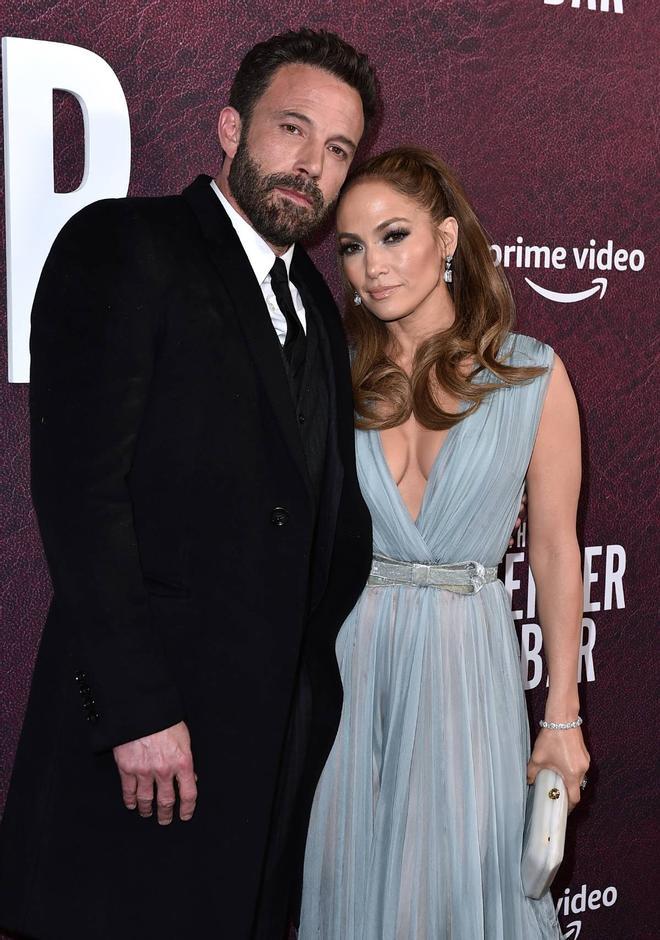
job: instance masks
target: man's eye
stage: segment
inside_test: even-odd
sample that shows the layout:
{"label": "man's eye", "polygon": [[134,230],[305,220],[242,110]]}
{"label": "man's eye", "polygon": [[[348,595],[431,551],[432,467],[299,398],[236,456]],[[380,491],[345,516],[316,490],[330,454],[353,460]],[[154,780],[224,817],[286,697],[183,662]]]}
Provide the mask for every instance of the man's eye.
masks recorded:
{"label": "man's eye", "polygon": [[331,145],[329,148],[332,153],[333,153],[342,160],[347,159],[348,154],[344,149],[337,145]]}
{"label": "man's eye", "polygon": [[356,243],[351,243],[345,242],[339,244],[339,252],[341,256],[347,255],[351,255],[361,250],[361,246]]}
{"label": "man's eye", "polygon": [[294,134],[299,133],[299,129],[296,125],[290,124],[284,124],[280,126],[284,129],[289,133]]}

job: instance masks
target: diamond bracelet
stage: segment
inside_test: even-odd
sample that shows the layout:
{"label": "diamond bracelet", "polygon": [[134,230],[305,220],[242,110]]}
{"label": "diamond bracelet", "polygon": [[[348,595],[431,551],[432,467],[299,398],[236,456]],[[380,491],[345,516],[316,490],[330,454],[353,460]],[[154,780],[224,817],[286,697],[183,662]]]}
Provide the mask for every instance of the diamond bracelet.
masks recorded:
{"label": "diamond bracelet", "polygon": [[561,723],[557,722],[548,722],[544,720],[539,720],[539,725],[541,728],[555,730],[568,730],[577,728],[581,726],[583,722],[582,716],[579,716],[573,721]]}

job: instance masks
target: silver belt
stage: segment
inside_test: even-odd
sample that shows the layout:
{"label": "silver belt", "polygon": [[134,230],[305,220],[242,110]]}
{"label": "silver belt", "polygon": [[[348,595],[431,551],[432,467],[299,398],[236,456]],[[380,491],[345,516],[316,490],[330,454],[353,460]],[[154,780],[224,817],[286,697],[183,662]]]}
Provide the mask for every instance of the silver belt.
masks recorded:
{"label": "silver belt", "polygon": [[497,567],[486,567],[480,563],[474,561],[452,564],[436,564],[400,561],[382,556],[374,555],[368,584],[374,586],[392,584],[425,587],[433,587],[461,594],[476,594],[485,584],[497,581]]}

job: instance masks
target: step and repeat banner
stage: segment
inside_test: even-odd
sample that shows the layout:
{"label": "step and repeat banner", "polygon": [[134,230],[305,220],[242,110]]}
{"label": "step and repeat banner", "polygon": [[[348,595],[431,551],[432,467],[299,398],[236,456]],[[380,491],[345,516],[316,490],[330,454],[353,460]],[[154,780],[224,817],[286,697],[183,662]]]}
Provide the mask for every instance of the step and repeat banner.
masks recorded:
{"label": "step and repeat banner", "polygon": [[[215,124],[240,58],[255,42],[283,29],[305,25],[333,29],[369,55],[378,70],[384,102],[383,121],[371,152],[406,142],[434,148],[457,170],[491,236],[493,257],[510,276],[518,306],[518,329],[553,345],[566,364],[579,400],[584,434],[584,482],[579,518],[585,584],[579,674],[586,738],[594,761],[584,801],[569,820],[566,859],[553,891],[562,928],[569,940],[641,940],[659,936],[651,876],[654,847],[656,697],[651,655],[656,626],[658,575],[654,562],[657,464],[655,296],[652,267],[657,240],[654,222],[657,16],[653,4],[621,0],[437,0],[362,2],[275,2],[102,0],[23,0],[2,10],[5,188],[4,268],[0,274],[8,325],[0,330],[0,475],[1,734],[0,805],[4,802],[50,588],[30,499],[27,401],[29,310],[39,272],[54,236],[69,216],[88,201],[110,195],[155,195],[179,191],[200,172],[216,173],[220,163]],[[521,669],[533,722],[542,716],[546,674],[523,525],[501,568],[521,640]],[[328,237],[311,248],[315,259],[339,297],[339,282],[332,240]]]}

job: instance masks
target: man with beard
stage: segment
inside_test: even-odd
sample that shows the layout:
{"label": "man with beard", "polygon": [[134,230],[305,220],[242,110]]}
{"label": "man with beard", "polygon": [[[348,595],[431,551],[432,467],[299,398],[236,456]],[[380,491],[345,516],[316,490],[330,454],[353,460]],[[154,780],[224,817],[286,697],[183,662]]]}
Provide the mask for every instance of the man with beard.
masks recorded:
{"label": "man with beard", "polygon": [[316,230],[329,213],[376,102],[375,80],[366,58],[333,34],[305,30],[272,38],[251,50],[240,66],[218,125],[225,162],[216,180],[201,176],[179,197],[103,201],[86,208],[65,226],[46,261],[33,309],[31,391],[33,496],[55,593],[44,631],[2,831],[0,858],[0,924],[36,938],[215,938],[280,940],[295,898],[309,804],[338,722],[341,692],[334,652],[335,635],[367,579],[372,533],[355,474],[349,364],[338,313],[321,275],[296,243]]}

